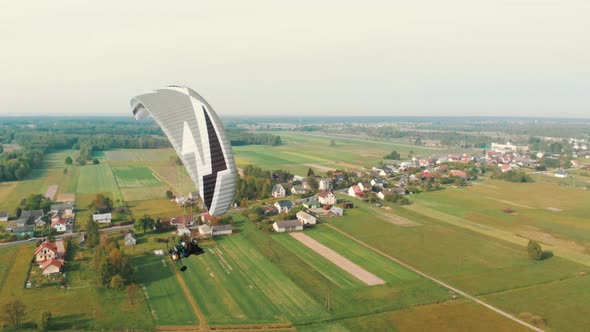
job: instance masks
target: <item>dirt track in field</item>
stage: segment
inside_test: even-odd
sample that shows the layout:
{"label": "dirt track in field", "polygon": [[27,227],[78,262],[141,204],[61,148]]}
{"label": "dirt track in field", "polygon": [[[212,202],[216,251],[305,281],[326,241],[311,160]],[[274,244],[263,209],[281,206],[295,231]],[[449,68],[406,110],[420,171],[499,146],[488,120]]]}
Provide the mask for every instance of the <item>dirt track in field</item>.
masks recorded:
{"label": "dirt track in field", "polygon": [[303,233],[290,233],[291,236],[330,261],[345,271],[349,273],[369,286],[385,284],[385,281],[352,262],[336,252]]}

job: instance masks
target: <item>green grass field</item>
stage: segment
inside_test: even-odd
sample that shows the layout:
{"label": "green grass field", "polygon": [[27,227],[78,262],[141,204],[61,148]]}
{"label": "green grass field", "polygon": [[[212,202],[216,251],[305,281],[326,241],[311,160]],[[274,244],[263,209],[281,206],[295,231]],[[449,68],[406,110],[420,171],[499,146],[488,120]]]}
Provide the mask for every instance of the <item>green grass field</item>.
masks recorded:
{"label": "green grass field", "polygon": [[114,175],[120,188],[138,188],[155,187],[162,186],[162,182],[153,176],[152,170],[147,167],[139,166],[121,166],[113,166],[112,169]]}
{"label": "green grass field", "polygon": [[553,282],[549,284],[499,293],[485,296],[482,299],[492,304],[503,308],[516,315],[527,313],[543,318],[550,329],[556,331],[581,331],[586,329],[590,324],[590,315],[584,314],[590,306],[590,276],[586,275],[566,280]]}
{"label": "green grass field", "polygon": [[197,325],[198,321],[190,307],[190,306],[179,285],[174,272],[175,266],[169,266],[169,258],[165,256],[161,257],[153,256],[141,256],[134,260],[133,264],[138,270],[138,281],[141,285],[143,290],[147,295],[147,299],[153,317],[157,325]]}
{"label": "green grass field", "polygon": [[119,187],[111,169],[110,165],[103,163],[96,165],[88,165],[80,168],[80,175],[77,187],[77,193],[104,193],[108,194],[116,200],[122,198]]}
{"label": "green grass field", "polygon": [[170,157],[176,155],[175,151],[171,147],[166,149],[121,149],[106,151],[105,154],[106,158],[110,161],[117,162],[134,161],[157,162],[168,162]]}
{"label": "green grass field", "polygon": [[195,259],[186,260],[190,273],[183,273],[183,277],[207,320],[211,324],[245,324],[284,323],[290,321],[313,320],[328,317],[328,313],[319,305],[254,248],[252,248],[241,234],[237,234],[218,240],[219,245],[205,247],[206,254]]}
{"label": "green grass field", "polygon": [[334,226],[390,255],[398,258],[425,272],[433,275],[473,295],[489,293],[538,284],[571,277],[580,271],[585,271],[588,267],[557,257],[544,261],[534,261],[529,259],[525,247],[486,236],[479,233],[455,226],[403,208],[398,208],[394,213],[418,222],[422,225],[415,227],[400,227],[382,220],[379,209],[357,201],[359,208],[346,210],[346,215],[329,223]]}
{"label": "green grass field", "polygon": [[152,166],[151,168],[158,179],[174,189],[176,193],[181,193],[185,195],[192,191],[196,191],[196,187],[194,183],[188,174],[183,166],[174,166],[168,165],[166,166]]}

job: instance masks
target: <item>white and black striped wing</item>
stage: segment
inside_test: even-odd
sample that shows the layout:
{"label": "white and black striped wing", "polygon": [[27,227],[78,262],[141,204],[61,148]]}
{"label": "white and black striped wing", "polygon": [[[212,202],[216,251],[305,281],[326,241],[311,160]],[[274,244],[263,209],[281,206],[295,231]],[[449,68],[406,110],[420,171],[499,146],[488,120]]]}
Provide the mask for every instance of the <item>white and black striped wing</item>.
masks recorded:
{"label": "white and black striped wing", "polygon": [[139,120],[151,115],[161,128],[182,160],[188,172],[198,189],[205,206],[211,215],[221,215],[227,211],[233,201],[236,181],[236,169],[232,149],[224,130],[222,122],[207,102],[199,94],[187,87],[171,86],[131,98],[131,105],[135,118]]}

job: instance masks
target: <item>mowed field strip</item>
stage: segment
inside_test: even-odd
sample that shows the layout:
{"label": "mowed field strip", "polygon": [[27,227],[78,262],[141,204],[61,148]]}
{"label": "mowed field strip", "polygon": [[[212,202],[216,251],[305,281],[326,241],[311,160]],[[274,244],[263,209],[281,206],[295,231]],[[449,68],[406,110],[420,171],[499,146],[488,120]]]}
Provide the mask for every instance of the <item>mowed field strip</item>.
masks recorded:
{"label": "mowed field strip", "polygon": [[324,245],[303,233],[290,233],[291,236],[315,251],[342,269],[346,271],[369,286],[385,284],[385,281],[371,273]]}

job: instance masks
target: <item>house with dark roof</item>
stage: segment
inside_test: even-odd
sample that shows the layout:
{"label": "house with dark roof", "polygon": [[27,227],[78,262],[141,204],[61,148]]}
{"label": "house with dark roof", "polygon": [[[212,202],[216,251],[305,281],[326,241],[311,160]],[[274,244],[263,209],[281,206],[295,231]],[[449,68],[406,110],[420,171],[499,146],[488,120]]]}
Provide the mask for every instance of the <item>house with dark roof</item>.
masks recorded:
{"label": "house with dark roof", "polygon": [[293,205],[293,203],[289,200],[282,200],[281,201],[277,201],[274,205],[280,213],[287,213],[292,209]]}
{"label": "house with dark roof", "polygon": [[284,187],[280,184],[277,184],[273,187],[272,192],[272,197],[277,198],[285,197],[286,192],[285,191]]}
{"label": "house with dark roof", "polygon": [[303,224],[301,221],[297,220],[284,220],[282,221],[276,221],[273,225],[273,229],[278,233],[285,232],[298,231],[303,230]]}
{"label": "house with dark roof", "polygon": [[316,198],[312,196],[313,197],[309,197],[302,199],[301,204],[306,208],[317,208],[321,206],[321,204]]}
{"label": "house with dark roof", "polygon": [[69,216],[73,215],[74,209],[74,204],[72,203],[63,203],[59,204],[52,204],[51,206],[50,213],[53,214],[60,214],[63,216]]}
{"label": "house with dark roof", "polygon": [[18,237],[30,236],[34,236],[35,230],[35,226],[33,225],[23,225],[21,226],[16,226],[12,228],[11,232],[17,236]]}

